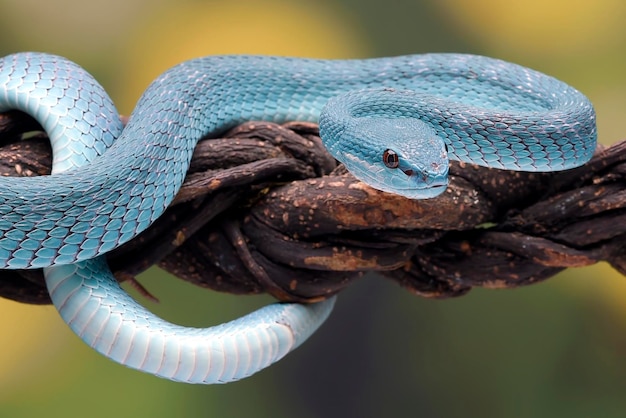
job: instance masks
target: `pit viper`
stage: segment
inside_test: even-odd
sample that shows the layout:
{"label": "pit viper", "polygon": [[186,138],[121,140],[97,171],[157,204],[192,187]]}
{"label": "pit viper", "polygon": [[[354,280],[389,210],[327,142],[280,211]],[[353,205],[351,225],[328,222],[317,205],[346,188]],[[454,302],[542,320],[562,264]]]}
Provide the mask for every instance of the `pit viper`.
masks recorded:
{"label": "pit viper", "polygon": [[531,171],[563,170],[584,164],[593,154],[597,138],[594,107],[582,93],[562,82],[533,70],[497,59],[465,54],[429,54],[358,60],[319,60],[262,56],[213,56],[186,61],[161,74],[141,97],[125,128],[113,104],[100,84],[79,66],[63,58],[41,53],[19,53],[0,59],[0,111],[21,110],[37,119],[50,138],[53,151],[52,175],[28,178],[0,178],[0,269],[43,268],[51,299],[66,323],[90,346],[121,364],[173,380],[194,383],[223,383],[246,377],[276,361],[303,342],[328,317],[336,297],[314,304],[276,303],[230,323],[204,329],[188,328],[167,323],[137,304],[118,286],[102,255],[138,235],[163,213],[182,185],[195,145],[201,138],[214,137],[247,120],[283,122],[294,120],[319,122],[321,136],[328,151],[356,177],[376,189],[413,198],[434,198],[446,189],[449,159],[504,169]]}

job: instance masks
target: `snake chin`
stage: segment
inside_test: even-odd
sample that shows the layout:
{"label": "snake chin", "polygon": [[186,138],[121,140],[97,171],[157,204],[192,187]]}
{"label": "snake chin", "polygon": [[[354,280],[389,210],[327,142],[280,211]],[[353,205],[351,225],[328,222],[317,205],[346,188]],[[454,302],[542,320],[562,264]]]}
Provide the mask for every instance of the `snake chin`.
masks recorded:
{"label": "snake chin", "polygon": [[447,184],[443,185],[433,186],[428,188],[407,190],[402,195],[410,199],[429,199],[437,197],[443,193],[447,189]]}

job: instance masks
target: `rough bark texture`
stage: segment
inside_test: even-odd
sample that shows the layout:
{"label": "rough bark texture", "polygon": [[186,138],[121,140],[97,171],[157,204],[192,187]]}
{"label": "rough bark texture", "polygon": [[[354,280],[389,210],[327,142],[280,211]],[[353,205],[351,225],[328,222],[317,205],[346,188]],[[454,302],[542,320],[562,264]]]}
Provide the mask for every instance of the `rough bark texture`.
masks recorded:
{"label": "rough bark texture", "polygon": [[[279,124],[252,122],[241,125],[222,138],[202,140],[197,148],[186,181],[171,208],[151,228],[107,257],[119,280],[133,279],[137,274],[154,264],[193,284],[231,293],[269,293],[282,300],[315,301],[340,291],[365,272],[377,271],[419,296],[441,298],[462,295],[475,286],[498,288],[519,286],[541,281],[568,267],[587,266],[603,259],[626,275],[626,141],[598,151],[592,161],[581,168],[559,173],[530,173],[510,172],[452,163],[450,188],[437,199],[415,201],[376,191],[353,178],[326,153],[318,137],[316,125],[300,123]],[[22,141],[23,133],[40,130],[37,124],[19,112],[0,115],[0,175],[27,176],[48,174],[51,158],[46,136],[40,133]],[[50,303],[40,271],[0,271],[0,296],[28,303]]]}

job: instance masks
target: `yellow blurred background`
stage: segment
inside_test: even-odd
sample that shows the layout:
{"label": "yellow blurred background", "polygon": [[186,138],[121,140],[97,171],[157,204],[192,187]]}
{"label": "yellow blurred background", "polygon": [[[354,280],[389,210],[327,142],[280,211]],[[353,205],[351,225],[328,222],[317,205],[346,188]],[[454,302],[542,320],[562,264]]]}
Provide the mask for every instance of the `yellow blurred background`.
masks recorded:
{"label": "yellow blurred background", "polygon": [[[515,290],[477,290],[464,297],[447,301],[422,300],[381,279],[371,276],[344,292],[331,319],[308,343],[273,367],[247,380],[223,386],[190,386],[157,379],[114,364],[87,348],[66,328],[52,307],[31,306],[0,300],[0,417],[132,416],[137,417],[233,416],[276,417],[404,416],[449,417],[626,416],[626,402],[621,395],[626,381],[626,286],[623,278],[605,264],[566,272],[542,284]],[[409,1],[341,0],[291,1],[111,0],[105,3],[80,0],[0,0],[0,47],[2,55],[29,49],[64,55],[85,67],[107,88],[121,113],[128,114],[144,88],[162,71],[184,59],[211,54],[254,53],[333,58],[371,57],[426,52],[470,52],[498,57],[538,69],[570,83],[588,95],[597,109],[600,140],[608,145],[622,138],[621,116],[626,110],[626,59],[624,55],[626,4],[618,0],[574,1],[420,0]],[[153,269],[139,279],[162,303],[148,307],[168,320],[204,327],[234,318],[267,302],[268,298],[223,295],[195,288]]]}

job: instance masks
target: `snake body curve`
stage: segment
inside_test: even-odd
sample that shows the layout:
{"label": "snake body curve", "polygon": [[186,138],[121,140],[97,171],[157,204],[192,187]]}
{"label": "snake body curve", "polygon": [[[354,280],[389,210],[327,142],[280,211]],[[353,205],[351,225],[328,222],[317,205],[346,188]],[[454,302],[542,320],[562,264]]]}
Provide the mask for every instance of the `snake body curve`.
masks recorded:
{"label": "snake body curve", "polygon": [[99,258],[74,264],[45,268],[46,282],[50,295],[62,318],[83,341],[107,357],[123,365],[172,380],[190,383],[226,383],[246,377],[272,364],[297,347],[309,337],[329,315],[336,297],[314,304],[280,303],[272,304],[240,318],[224,324],[207,328],[190,328],[173,324],[158,318],[140,305],[120,288],[103,258]]}
{"label": "snake body curve", "polygon": [[[249,56],[210,57],[187,61],[165,72],[145,91],[122,132],[115,109],[99,85],[75,65],[61,58],[43,54],[17,54],[0,59],[0,110],[18,109],[34,115],[52,137],[55,175],[20,179],[0,178],[0,268],[46,268],[47,285],[62,316],[91,346],[126,365],[177,380],[208,383],[240,379],[273,362],[304,340],[327,316],[335,299],[306,307],[295,304],[271,305],[259,314],[236,323],[239,333],[217,334],[166,325],[126,299],[99,256],[135,237],[163,213],[181,185],[198,139],[216,135],[244,121],[319,120],[321,134],[329,151],[358,177],[377,188],[416,198],[436,196],[445,188],[448,158],[507,169],[535,171],[561,170],[581,165],[593,155],[596,138],[595,114],[591,103],[577,90],[553,78],[523,67],[486,57],[458,54],[429,54],[379,59],[338,61]],[[218,357],[246,366],[219,365]],[[205,341],[214,337],[223,344],[218,349]],[[176,370],[171,359],[184,359],[185,365]],[[254,334],[260,329],[283,337]]]}

